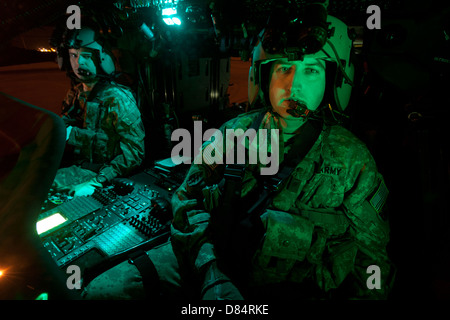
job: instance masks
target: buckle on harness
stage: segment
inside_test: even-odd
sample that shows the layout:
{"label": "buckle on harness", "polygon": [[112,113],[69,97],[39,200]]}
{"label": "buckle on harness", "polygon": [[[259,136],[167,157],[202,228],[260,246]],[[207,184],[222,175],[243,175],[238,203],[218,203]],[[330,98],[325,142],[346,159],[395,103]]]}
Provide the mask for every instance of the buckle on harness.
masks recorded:
{"label": "buckle on harness", "polygon": [[229,164],[227,165],[226,165],[224,174],[225,178],[229,178],[233,180],[242,180],[244,176],[245,170],[245,165],[239,164]]}
{"label": "buckle on harness", "polygon": [[265,189],[271,192],[275,192],[280,190],[283,184],[283,179],[276,175],[267,179],[266,183],[264,183],[264,189]]}
{"label": "buckle on harness", "polygon": [[274,192],[276,192],[280,190],[284,185],[288,179],[291,173],[293,172],[294,168],[295,167],[291,166],[284,165],[277,173],[277,174],[267,178],[264,182],[264,188],[269,191]]}

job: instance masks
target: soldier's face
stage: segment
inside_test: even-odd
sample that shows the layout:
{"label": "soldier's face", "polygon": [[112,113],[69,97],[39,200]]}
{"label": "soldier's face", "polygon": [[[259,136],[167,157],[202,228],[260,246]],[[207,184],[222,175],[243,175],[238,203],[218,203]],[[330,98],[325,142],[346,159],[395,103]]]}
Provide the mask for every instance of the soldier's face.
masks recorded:
{"label": "soldier's face", "polygon": [[318,108],[323,98],[325,90],[325,62],[322,60],[306,56],[303,61],[287,61],[287,59],[280,59],[273,62],[270,82],[269,95],[271,104],[274,110],[283,118],[293,118],[293,116],[286,111],[294,106],[293,101],[313,111]]}
{"label": "soldier's face", "polygon": [[70,62],[73,70],[76,76],[83,82],[90,82],[94,81],[97,70],[94,53],[93,51],[86,48],[82,48],[78,49],[71,48],[69,51]]}

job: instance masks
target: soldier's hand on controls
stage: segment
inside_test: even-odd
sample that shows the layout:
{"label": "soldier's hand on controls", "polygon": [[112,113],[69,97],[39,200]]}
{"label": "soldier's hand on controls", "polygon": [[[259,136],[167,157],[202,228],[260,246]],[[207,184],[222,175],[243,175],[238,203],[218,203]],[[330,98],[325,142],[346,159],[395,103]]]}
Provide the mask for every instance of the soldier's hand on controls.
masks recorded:
{"label": "soldier's hand on controls", "polygon": [[92,195],[97,187],[102,187],[102,184],[94,180],[91,180],[74,186],[70,189],[69,194],[69,195],[76,197],[77,196],[87,196]]}

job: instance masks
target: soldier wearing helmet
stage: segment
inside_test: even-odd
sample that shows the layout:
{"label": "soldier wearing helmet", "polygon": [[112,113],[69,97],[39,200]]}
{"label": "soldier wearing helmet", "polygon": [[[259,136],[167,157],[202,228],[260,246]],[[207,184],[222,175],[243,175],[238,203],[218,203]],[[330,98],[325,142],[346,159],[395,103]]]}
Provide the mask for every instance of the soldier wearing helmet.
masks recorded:
{"label": "soldier wearing helmet", "polygon": [[[279,174],[272,177],[263,177],[259,174],[262,163],[237,166],[226,164],[209,164],[194,161],[184,181],[173,196],[172,207],[174,216],[170,242],[147,252],[143,257],[153,265],[157,275],[151,285],[147,286],[147,294],[159,284],[162,294],[188,293],[199,298],[216,300],[261,298],[290,299],[387,299],[393,280],[393,269],[386,248],[389,238],[389,225],[385,215],[385,204],[388,191],[373,158],[365,145],[334,119],[341,115],[349,103],[353,76],[353,67],[351,59],[351,44],[345,23],[325,14],[320,7],[311,6],[301,16],[272,19],[260,36],[254,51],[252,66],[249,73],[249,100],[252,110],[225,123],[219,130],[224,133],[227,129],[272,128],[279,129],[278,149],[281,162]],[[137,265],[123,264],[96,279],[88,286],[85,298],[112,297],[120,291],[109,288],[107,280],[120,275],[120,284],[129,283],[135,291],[140,278]],[[379,266],[378,280],[369,278],[373,266]],[[218,141],[206,141],[203,148],[210,146]],[[309,22],[306,18],[314,16],[319,19]],[[248,143],[245,148],[250,149],[254,143]],[[141,288],[141,298],[146,295]]]}
{"label": "soldier wearing helmet", "polygon": [[[204,213],[192,201],[201,206],[201,195],[208,195],[212,199],[227,197],[227,191],[222,189],[217,195],[209,195],[223,175],[224,169],[205,165],[192,165],[186,179],[173,198],[174,222],[173,243],[184,242],[193,256],[197,270],[205,270],[210,283],[203,296],[214,299],[219,291],[225,297],[239,297],[231,285],[236,285],[243,297],[298,297],[323,299],[340,297],[386,299],[392,285],[393,269],[385,248],[389,240],[389,225],[384,213],[388,190],[371,154],[361,141],[338,123],[349,103],[353,83],[354,69],[351,58],[352,41],[349,37],[347,26],[337,18],[327,15],[308,26],[308,17],[321,17],[320,7],[311,6],[303,14],[303,18],[286,15],[271,21],[261,33],[253,54],[252,65],[249,72],[249,104],[253,110],[226,123],[221,129],[237,128],[248,129],[257,120],[257,128],[276,128],[280,130],[279,149],[281,162],[293,168],[284,178],[260,216],[262,229],[255,220],[245,223],[254,226],[246,229],[231,227],[227,231],[230,235],[221,246],[228,247],[224,255],[218,245],[217,236],[226,237],[221,232],[227,225],[223,217],[217,218],[223,202],[202,201],[211,205],[206,210],[210,215],[209,219],[199,219]],[[256,188],[258,196],[264,189],[252,166],[246,166],[240,194],[244,201],[236,205],[242,207],[253,198],[249,197]],[[367,284],[368,276],[367,269],[372,265],[378,265],[381,271],[380,285],[376,290]],[[255,236],[259,237],[251,251],[245,249]],[[240,263],[250,256],[248,272]],[[187,233],[197,240],[187,242]]]}
{"label": "soldier wearing helmet", "polygon": [[144,157],[144,138],[145,134],[139,110],[132,92],[128,87],[114,83],[115,68],[114,57],[99,41],[98,34],[93,27],[84,26],[81,30],[69,30],[65,33],[62,45],[59,48],[60,68],[66,68],[74,83],[63,102],[63,116],[67,129],[67,141],[65,157],[63,163],[64,167],[59,170],[54,181],[54,189],[59,192],[67,192],[76,196],[92,194],[95,190],[115,178],[127,175],[140,166]]}

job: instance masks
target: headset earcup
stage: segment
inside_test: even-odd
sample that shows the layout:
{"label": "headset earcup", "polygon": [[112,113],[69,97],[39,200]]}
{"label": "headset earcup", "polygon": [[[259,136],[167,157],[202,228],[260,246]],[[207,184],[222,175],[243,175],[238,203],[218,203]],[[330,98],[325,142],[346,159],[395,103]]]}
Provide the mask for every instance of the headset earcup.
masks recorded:
{"label": "headset earcup", "polygon": [[248,100],[250,107],[254,103],[258,94],[259,90],[259,86],[256,85],[256,78],[253,65],[249,68],[248,85]]}
{"label": "headset earcup", "polygon": [[[346,82],[345,78],[343,78],[340,86],[336,88],[335,100],[337,105],[341,108],[341,111],[345,111],[349,103],[351,95],[352,89],[352,85]],[[344,68],[347,75],[350,79],[354,79],[354,66],[355,65],[351,64]]]}
{"label": "headset earcup", "polygon": [[57,57],[56,59],[58,66],[60,70],[65,71],[64,58],[62,54],[61,55],[59,51],[57,53]]}
{"label": "headset earcup", "polygon": [[103,50],[100,53],[100,65],[104,72],[108,75],[110,75],[115,72],[115,64],[113,59],[111,55]]}

